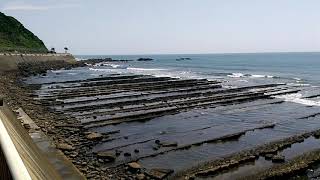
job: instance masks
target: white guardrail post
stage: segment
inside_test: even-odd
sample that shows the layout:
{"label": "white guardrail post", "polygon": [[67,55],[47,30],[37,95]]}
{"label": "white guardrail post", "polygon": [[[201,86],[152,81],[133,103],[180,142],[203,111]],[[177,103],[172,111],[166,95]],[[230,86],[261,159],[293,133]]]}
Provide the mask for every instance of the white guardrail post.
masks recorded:
{"label": "white guardrail post", "polygon": [[[7,130],[3,122],[3,118],[2,120],[0,115],[0,145],[4,155],[12,176],[14,180],[30,180],[32,179],[28,171],[19,154]],[[3,106],[3,101],[0,96],[0,106]]]}

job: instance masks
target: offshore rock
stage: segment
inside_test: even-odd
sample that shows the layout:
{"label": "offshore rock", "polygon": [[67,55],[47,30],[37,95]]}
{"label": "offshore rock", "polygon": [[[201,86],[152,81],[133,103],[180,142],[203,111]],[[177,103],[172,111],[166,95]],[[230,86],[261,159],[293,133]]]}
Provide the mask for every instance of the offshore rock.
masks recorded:
{"label": "offshore rock", "polygon": [[137,59],[137,61],[152,61],[154,59],[150,58],[141,58]]}

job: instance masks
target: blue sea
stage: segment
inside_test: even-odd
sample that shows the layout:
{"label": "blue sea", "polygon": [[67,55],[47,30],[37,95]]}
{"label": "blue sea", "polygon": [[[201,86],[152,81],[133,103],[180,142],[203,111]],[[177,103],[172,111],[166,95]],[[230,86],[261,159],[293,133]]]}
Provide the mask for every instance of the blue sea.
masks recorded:
{"label": "blue sea", "polygon": [[[120,55],[116,56],[104,55],[97,55],[93,56],[89,55],[79,55],[75,57],[79,59],[100,58],[105,58],[109,57],[113,59],[135,60],[142,57],[155,59],[152,61],[134,61],[126,63],[105,63],[103,67],[96,67],[91,69],[91,70],[116,72],[144,74],[149,74],[157,76],[167,76],[181,78],[205,78],[210,80],[219,79],[230,85],[237,86],[249,85],[263,82],[267,83],[274,82],[297,83],[303,85],[313,85],[315,86],[320,84],[320,53],[248,53],[244,54],[240,53],[233,53],[231,54],[186,54],[164,55]],[[181,60],[180,58],[191,58],[189,59]]]}

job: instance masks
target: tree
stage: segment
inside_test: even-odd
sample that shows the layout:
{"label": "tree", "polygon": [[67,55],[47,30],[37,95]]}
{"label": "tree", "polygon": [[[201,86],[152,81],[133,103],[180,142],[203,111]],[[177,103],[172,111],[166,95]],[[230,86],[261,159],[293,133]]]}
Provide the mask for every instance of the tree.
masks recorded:
{"label": "tree", "polygon": [[55,50],[55,48],[51,48],[50,53],[56,53]]}
{"label": "tree", "polygon": [[66,54],[68,50],[69,50],[66,46],[64,49]]}

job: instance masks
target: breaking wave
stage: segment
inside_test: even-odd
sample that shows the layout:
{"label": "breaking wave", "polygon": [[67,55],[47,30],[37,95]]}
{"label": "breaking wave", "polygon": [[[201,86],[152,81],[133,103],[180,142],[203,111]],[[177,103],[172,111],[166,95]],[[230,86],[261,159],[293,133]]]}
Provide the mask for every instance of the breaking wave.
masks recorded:
{"label": "breaking wave", "polygon": [[283,99],[284,101],[296,103],[301,104],[308,106],[320,106],[320,101],[316,101],[308,99],[304,99],[302,94],[300,93],[296,93],[294,94],[288,94],[284,95],[274,96],[276,98]]}

